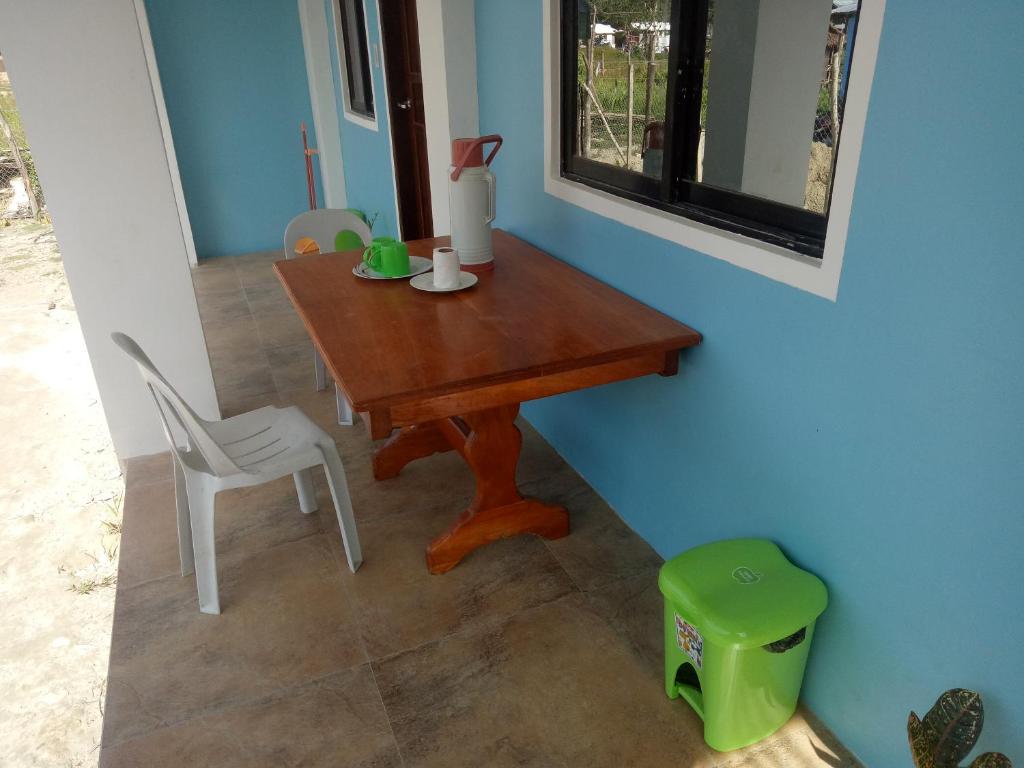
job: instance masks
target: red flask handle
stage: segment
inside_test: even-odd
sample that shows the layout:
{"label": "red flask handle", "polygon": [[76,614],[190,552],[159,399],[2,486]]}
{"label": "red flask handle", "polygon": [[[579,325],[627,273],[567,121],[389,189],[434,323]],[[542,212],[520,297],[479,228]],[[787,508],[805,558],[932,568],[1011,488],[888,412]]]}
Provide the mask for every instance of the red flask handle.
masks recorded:
{"label": "red flask handle", "polygon": [[491,143],[495,143],[495,145],[485,160],[484,165],[489,167],[495,156],[502,145],[503,139],[500,135],[495,134],[477,138],[469,145],[466,148],[463,155],[455,165],[451,174],[451,180],[457,181],[474,151],[484,145]]}

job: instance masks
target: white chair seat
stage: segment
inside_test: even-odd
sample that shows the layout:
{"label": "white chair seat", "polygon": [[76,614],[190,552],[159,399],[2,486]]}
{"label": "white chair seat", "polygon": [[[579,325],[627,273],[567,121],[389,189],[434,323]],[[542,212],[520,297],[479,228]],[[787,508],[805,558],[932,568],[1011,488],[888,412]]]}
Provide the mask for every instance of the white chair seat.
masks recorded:
{"label": "white chair seat", "polygon": [[[215,495],[222,490],[259,485],[292,474],[303,514],[318,510],[310,468],[318,465],[324,468],[338,520],[348,564],[353,573],[361,565],[362,557],[343,465],[333,439],[296,407],[281,408],[267,407],[219,421],[206,421],[198,417],[164,378],[134,340],[121,333],[114,333],[111,338],[135,361],[153,396],[174,457],[175,484],[180,562],[183,576],[196,572],[200,612],[220,614],[214,530]],[[185,447],[180,446],[172,427],[172,421],[186,434]]]}
{"label": "white chair seat", "polygon": [[245,473],[267,476],[276,472],[278,477],[296,471],[311,465],[302,463],[318,452],[317,442],[330,441],[330,436],[316,425],[297,407],[281,409],[269,406],[208,425],[210,433],[236,465]]}

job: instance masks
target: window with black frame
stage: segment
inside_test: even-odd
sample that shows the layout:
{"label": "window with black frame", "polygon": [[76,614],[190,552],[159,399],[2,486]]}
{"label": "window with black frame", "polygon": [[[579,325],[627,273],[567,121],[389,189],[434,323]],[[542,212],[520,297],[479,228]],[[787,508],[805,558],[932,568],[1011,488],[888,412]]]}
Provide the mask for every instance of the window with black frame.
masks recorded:
{"label": "window with black frame", "polygon": [[817,257],[822,255],[860,1],[856,0],[561,0],[562,98],[561,174],[570,179],[702,222]]}
{"label": "window with black frame", "polygon": [[373,89],[364,12],[364,0],[337,0],[342,40],[340,41],[343,52],[349,106],[352,111],[370,118],[374,117]]}

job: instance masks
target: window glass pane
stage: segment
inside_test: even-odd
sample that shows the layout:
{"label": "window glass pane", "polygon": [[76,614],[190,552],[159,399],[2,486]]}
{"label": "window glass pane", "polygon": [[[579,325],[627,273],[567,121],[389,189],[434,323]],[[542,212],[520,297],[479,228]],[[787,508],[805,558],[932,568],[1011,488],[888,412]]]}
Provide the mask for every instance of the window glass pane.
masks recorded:
{"label": "window glass pane", "polygon": [[696,179],[705,184],[820,213],[827,213],[832,179],[859,5],[858,0],[708,0],[706,41]]}
{"label": "window glass pane", "polygon": [[592,3],[580,0],[576,5],[577,90],[573,154],[609,166],[660,179],[665,133],[665,115],[671,26],[669,22],[670,0],[602,0]]}
{"label": "window glass pane", "polygon": [[341,18],[346,74],[350,107],[355,111],[373,117],[372,85],[370,78],[366,32],[363,11],[363,0],[338,0]]}

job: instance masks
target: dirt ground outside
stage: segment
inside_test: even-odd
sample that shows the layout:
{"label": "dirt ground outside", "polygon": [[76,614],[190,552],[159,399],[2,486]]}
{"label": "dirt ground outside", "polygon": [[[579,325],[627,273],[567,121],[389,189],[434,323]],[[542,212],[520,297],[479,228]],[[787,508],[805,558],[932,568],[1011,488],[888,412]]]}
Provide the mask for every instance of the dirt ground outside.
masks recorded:
{"label": "dirt ground outside", "polygon": [[7,768],[26,766],[93,766],[97,764],[115,590],[123,479],[109,436],[51,226],[29,220],[0,223],[0,476],[0,704],[0,762]]}

